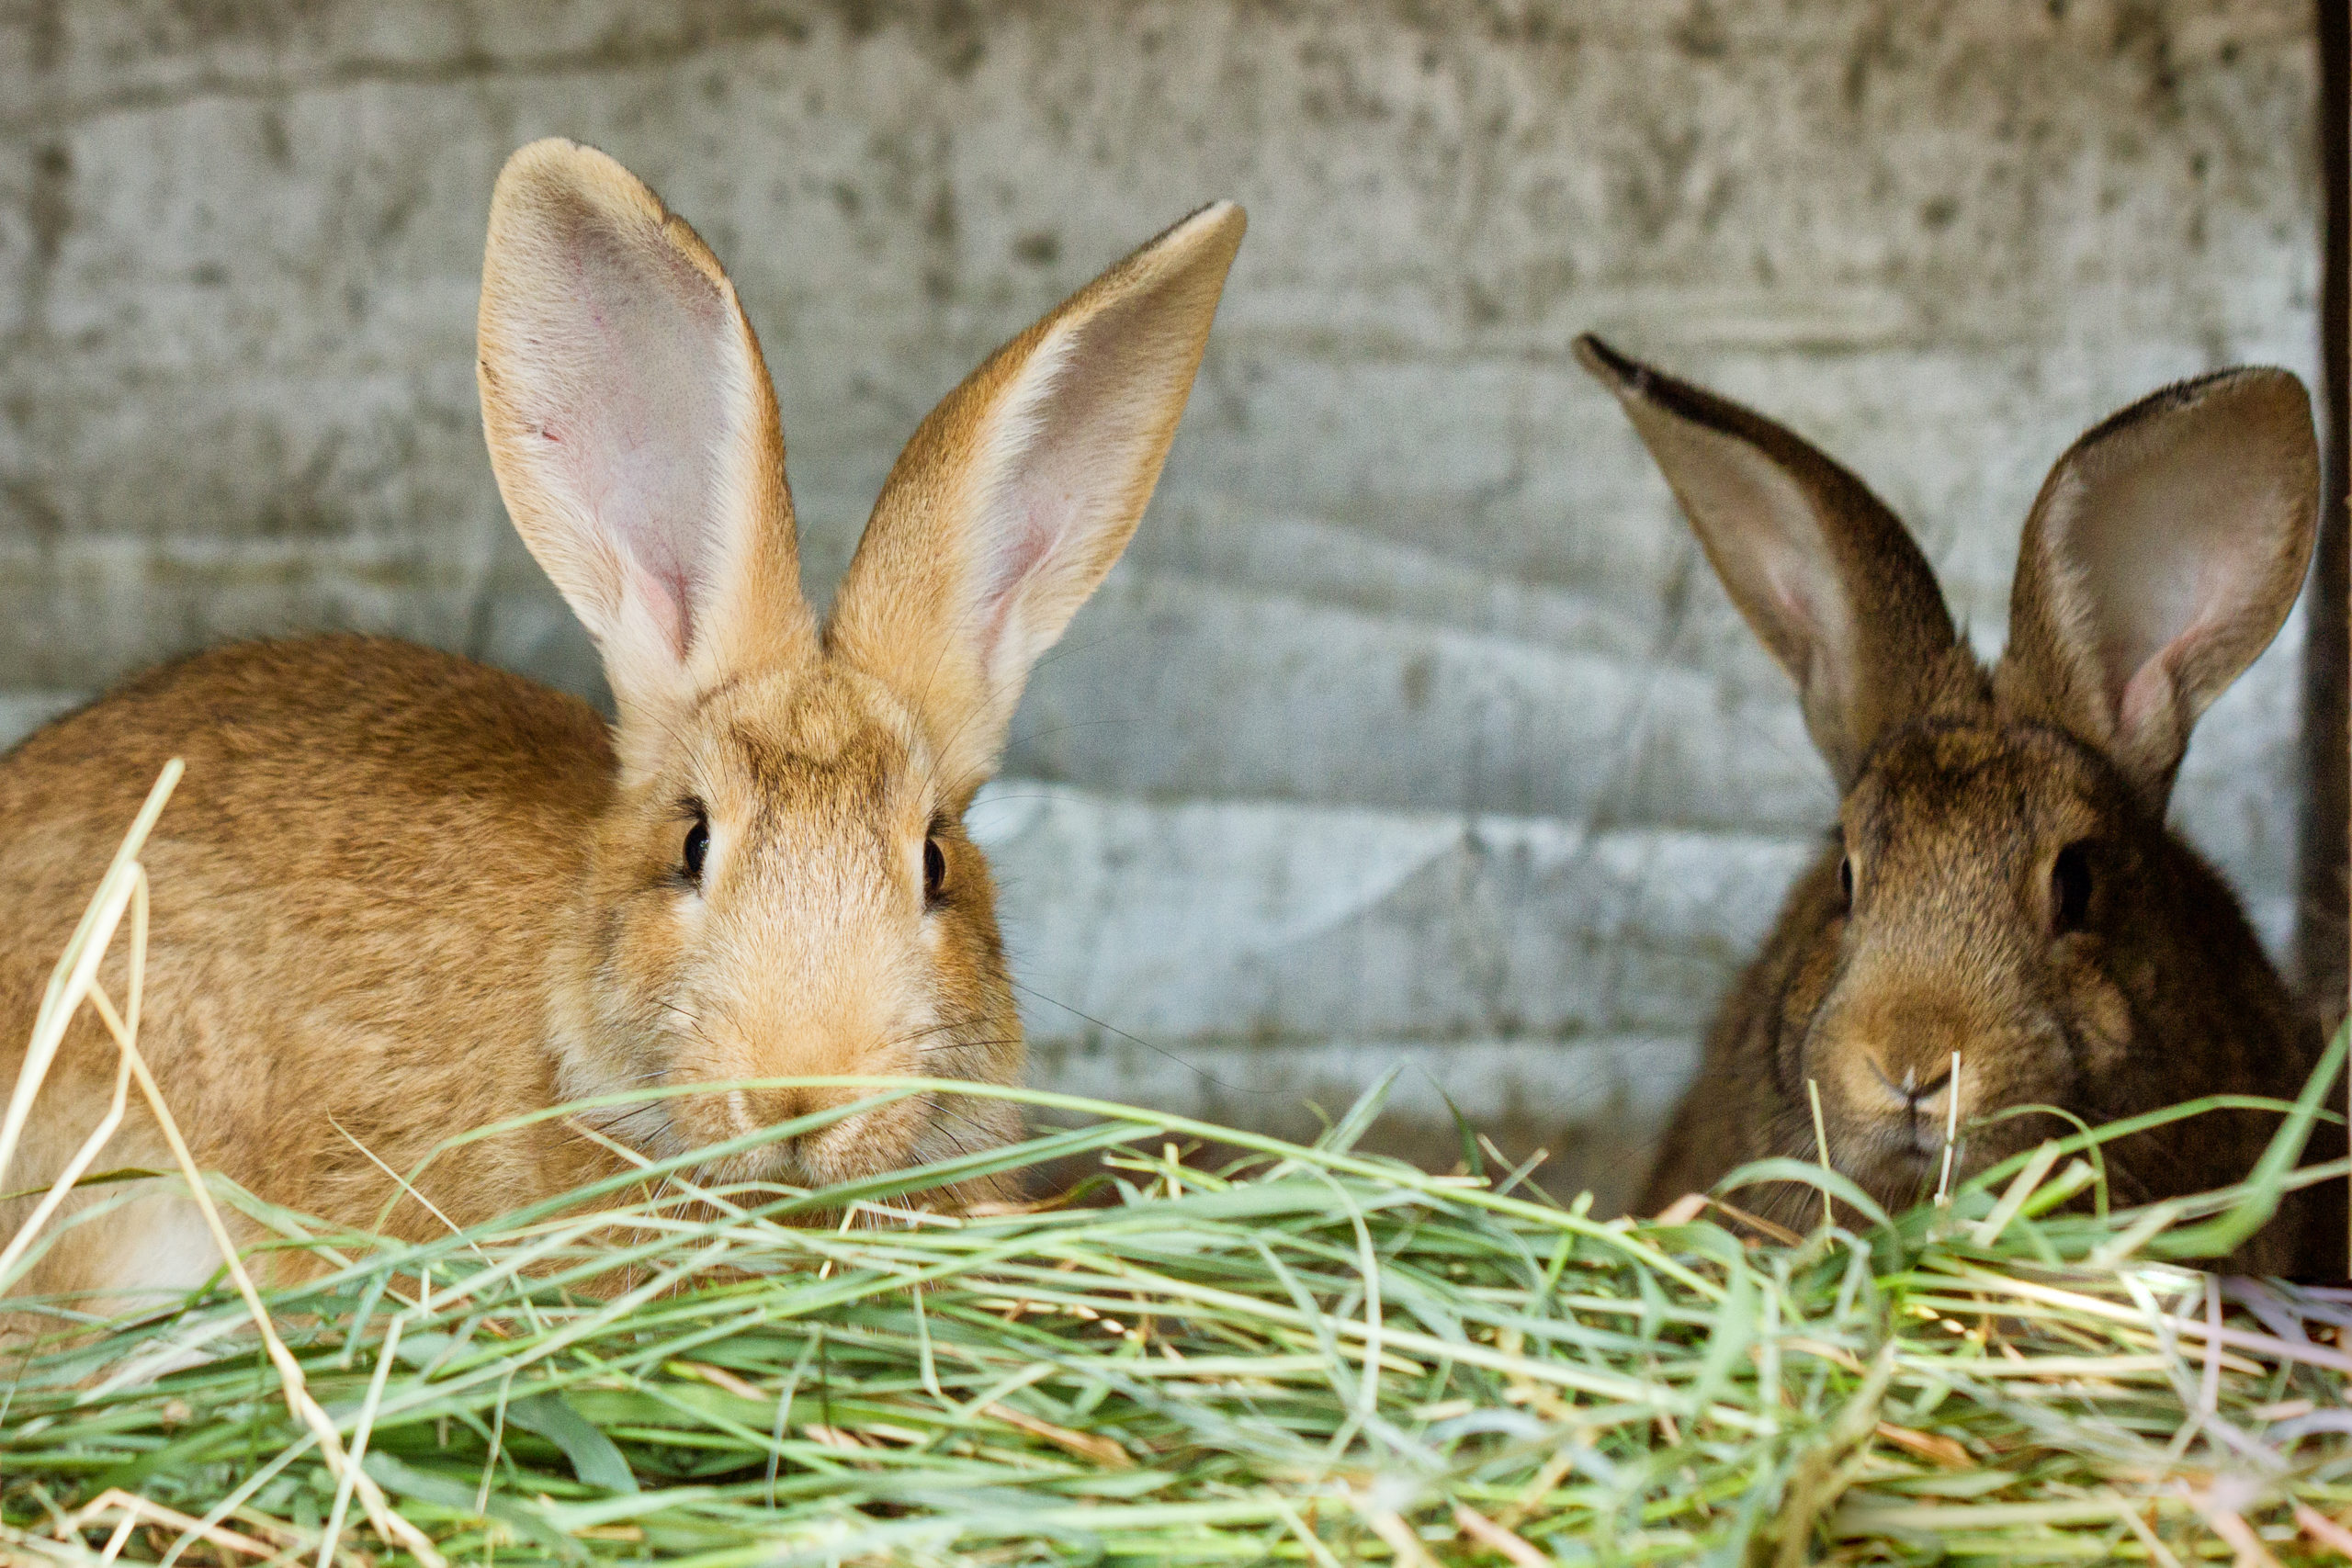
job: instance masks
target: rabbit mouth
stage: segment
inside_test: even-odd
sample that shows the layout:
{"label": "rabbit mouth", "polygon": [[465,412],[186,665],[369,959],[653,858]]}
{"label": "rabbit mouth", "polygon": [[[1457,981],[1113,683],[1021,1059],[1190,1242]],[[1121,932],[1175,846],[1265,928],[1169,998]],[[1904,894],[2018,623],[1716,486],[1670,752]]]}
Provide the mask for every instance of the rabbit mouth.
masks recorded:
{"label": "rabbit mouth", "polygon": [[1904,1133],[1907,1141],[1899,1151],[1906,1162],[1935,1163],[1941,1161],[1947,1143],[1947,1130],[1939,1117],[1932,1119],[1916,1113],[1908,1118]]}
{"label": "rabbit mouth", "polygon": [[1855,1150],[1852,1164],[1841,1157],[1837,1163],[1883,1206],[1894,1212],[1916,1202],[1939,1177],[1945,1152],[1944,1128],[1939,1124],[1929,1126],[1919,1118],[1910,1117],[1878,1128],[1868,1147]]}
{"label": "rabbit mouth", "polygon": [[[1019,1137],[1018,1115],[1011,1107],[987,1102],[959,1106],[940,1096],[922,1094],[856,1111],[825,1125],[721,1156],[700,1167],[701,1179],[724,1183],[776,1184],[816,1190],[971,1156]],[[723,1123],[669,1127],[679,1152],[722,1142],[782,1120],[778,1107],[761,1103],[741,1089],[712,1097],[726,1106]]]}
{"label": "rabbit mouth", "polygon": [[[1022,1118],[1010,1102],[928,1091],[857,1107],[872,1091],[712,1086],[707,1090],[583,1111],[578,1116],[575,1133],[620,1150],[623,1160],[688,1160],[696,1185],[780,1187],[807,1190],[964,1159],[1020,1138]],[[796,1134],[766,1135],[787,1121],[831,1111],[835,1115]],[[634,1087],[691,1087],[675,1073],[645,1074]],[[598,1085],[570,1086],[576,1099],[611,1090]]]}

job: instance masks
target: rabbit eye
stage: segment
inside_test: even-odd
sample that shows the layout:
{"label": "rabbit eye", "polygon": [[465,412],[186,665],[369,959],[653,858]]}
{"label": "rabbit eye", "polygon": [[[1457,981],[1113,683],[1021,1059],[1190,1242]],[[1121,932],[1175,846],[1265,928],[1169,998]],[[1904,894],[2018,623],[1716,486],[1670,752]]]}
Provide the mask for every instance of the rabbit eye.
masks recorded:
{"label": "rabbit eye", "polygon": [[2062,849],[2054,860],[2051,874],[2051,902],[2053,934],[2062,935],[2084,929],[2087,922],[2093,883],[2087,845],[2078,841]]}
{"label": "rabbit eye", "polygon": [[1838,868],[1841,897],[1847,907],[1850,908],[1854,894],[1855,879],[1853,864],[1850,855],[1841,856]]}
{"label": "rabbit eye", "polygon": [[707,818],[698,814],[684,839],[682,860],[682,870],[686,879],[698,886],[702,881],[709,841],[709,832]]}
{"label": "rabbit eye", "polygon": [[947,872],[946,858],[939,841],[935,837],[926,838],[923,852],[924,893],[927,903],[936,903],[944,897]]}

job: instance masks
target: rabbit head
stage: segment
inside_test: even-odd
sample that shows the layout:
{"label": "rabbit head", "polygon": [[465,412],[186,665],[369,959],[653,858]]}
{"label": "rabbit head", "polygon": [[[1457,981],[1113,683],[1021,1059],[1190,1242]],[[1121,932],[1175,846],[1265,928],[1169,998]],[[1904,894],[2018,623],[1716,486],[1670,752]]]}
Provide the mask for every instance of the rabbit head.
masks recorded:
{"label": "rabbit head", "polygon": [[[827,621],[820,627],[801,592],[777,406],[759,347],[726,274],[696,234],[618,164],[592,149],[549,140],[518,151],[498,180],[491,218],[480,320],[480,389],[495,476],[515,527],[597,644],[617,706],[613,784],[600,818],[582,825],[587,872],[559,953],[555,1041],[567,1098],[751,1078],[873,1074],[1013,1082],[1022,1069],[1022,1034],[997,937],[989,871],[960,818],[996,764],[1028,672],[1118,558],[1146,506],[1187,397],[1244,220],[1230,203],[1204,208],[1137,251],[994,355],[926,417],[889,475]],[[899,1100],[735,1159],[741,1173],[822,1183],[952,1156],[1015,1136],[1019,1118],[1003,1103],[939,1094]],[[705,1147],[870,1093],[843,1089],[739,1089],[672,1097],[607,1115],[614,1134],[650,1153]]]}
{"label": "rabbit head", "polygon": [[[2006,654],[1987,671],[1960,638],[1928,565],[1904,525],[1854,476],[1778,424],[1584,338],[1578,356],[1617,395],[1670,483],[1733,602],[1798,686],[1805,723],[1842,795],[1836,838],[1793,893],[1729,1030],[1752,1043],[1711,1060],[1693,1096],[1729,1092],[1703,1076],[1728,1069],[1768,1077],[1747,1147],[1723,1153],[1705,1180],[1758,1154],[1815,1154],[1807,1082],[1818,1088],[1833,1162],[1886,1205],[1908,1204],[1938,1176],[1957,1094],[1964,1173],[2066,1127],[2041,1113],[1999,1118],[2012,1107],[2053,1105],[2097,1122],[2222,1090],[2293,1095],[2315,1046],[2225,886],[2164,824],[2167,799],[2194,722],[2276,634],[2300,592],[2316,531],[2317,464],[2308,397],[2294,376],[2274,369],[2223,370],[2158,392],[2093,428],[2057,460],[2025,525]],[[2241,1178],[2259,1144],[2217,1149],[2214,1134],[2177,1128],[2125,1161],[2125,1189],[2188,1190]]]}

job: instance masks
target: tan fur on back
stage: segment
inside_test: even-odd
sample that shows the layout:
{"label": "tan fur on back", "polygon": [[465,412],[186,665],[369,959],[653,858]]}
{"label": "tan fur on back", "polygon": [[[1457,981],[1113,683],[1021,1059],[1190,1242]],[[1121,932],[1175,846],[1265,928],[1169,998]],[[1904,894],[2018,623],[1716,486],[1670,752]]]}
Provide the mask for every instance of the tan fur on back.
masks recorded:
{"label": "tan fur on back", "polygon": [[[0,1069],[12,1075],[49,970],[153,776],[172,755],[186,758],[189,772],[145,855],[153,896],[145,1048],[199,1158],[258,1191],[354,1224],[372,1220],[390,1187],[343,1134],[403,1172],[453,1131],[548,1104],[554,1082],[538,1018],[549,981],[548,959],[571,909],[548,906],[543,890],[575,881],[611,786],[604,722],[583,704],[500,672],[389,639],[336,638],[232,647],[166,669],[32,738],[0,767],[0,902],[16,915],[0,959]],[[580,1166],[558,1139],[478,1145],[434,1174],[428,1190],[461,1224],[494,1213]],[[114,1053],[86,1019],[64,1052],[35,1125],[79,1136]],[[399,1223],[413,1233],[429,1218],[410,1207]]]}

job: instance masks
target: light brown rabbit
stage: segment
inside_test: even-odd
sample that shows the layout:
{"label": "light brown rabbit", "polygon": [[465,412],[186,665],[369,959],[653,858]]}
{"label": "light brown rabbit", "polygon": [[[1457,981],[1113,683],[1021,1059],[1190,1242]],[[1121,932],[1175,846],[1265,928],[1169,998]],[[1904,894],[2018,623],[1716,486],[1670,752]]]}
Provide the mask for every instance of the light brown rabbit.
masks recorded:
{"label": "light brown rabbit", "polygon": [[[1145,509],[1191,388],[1245,218],[1228,202],[1203,209],[1138,250],[998,352],[924,419],[889,476],[823,627],[802,597],[776,403],[755,339],[719,263],[689,227],[610,157],[554,139],[514,153],[492,197],[480,320],[480,388],[492,465],[515,527],[597,643],[619,710],[613,727],[575,699],[455,657],[386,639],[339,637],[228,647],[150,674],[29,739],[0,765],[0,1073],[13,1077],[49,969],[157,769],[179,754],[188,770],[145,855],[154,897],[142,1042],[198,1157],[274,1201],[350,1223],[372,1222],[405,1173],[450,1134],[560,1101],[658,1086],[765,1077],[867,1074],[1017,1081],[1023,1054],[983,863],[960,818],[995,766],[1028,672],[1116,560]],[[950,1156],[1018,1135],[1012,1106],[943,1095],[906,1100],[736,1161],[727,1175],[820,1184]],[[66,1230],[17,1291],[186,1287],[217,1263],[187,1201],[158,1194]],[[391,1221],[405,1235],[480,1221],[608,1168],[594,1143],[550,1122],[441,1158]],[[609,1136],[655,1157],[699,1147],[856,1097],[848,1090],[694,1095],[604,1117]],[[65,1048],[5,1189],[41,1184],[98,1117],[116,1054],[86,1020]],[[113,1165],[168,1164],[152,1128],[126,1128],[106,1157]],[[28,1205],[0,1203],[0,1239]]]}
{"label": "light brown rabbit", "polygon": [[[2317,457],[2308,397],[2296,377],[2271,368],[2225,370],[2158,391],[2091,429],[2056,462],[2025,525],[2007,652],[1988,671],[1960,639],[1927,561],[1899,521],[1854,476],[1781,426],[1585,337],[1577,355],[1618,396],[1673,489],[1736,607],[1798,684],[1804,717],[1842,795],[1838,829],[1792,891],[1770,937],[1724,1007],[1645,1190],[1650,1212],[1762,1156],[1816,1157],[1807,1080],[1817,1083],[1832,1162],[1889,1209],[1910,1205],[1938,1180],[1951,1094],[1965,1122],[2027,1103],[2059,1106],[2096,1123],[2219,1092],[2295,1098],[2321,1055],[2317,1026],[2290,998],[2223,881],[2165,822],[2165,805],[2194,721],[2272,639],[2301,591],[2317,525]],[[2204,1190],[2245,1178],[2278,1122],[2274,1113],[2203,1114],[2108,1146],[2116,1199],[2132,1202]],[[2271,1271],[2334,1275],[2343,1270],[2342,1182],[2290,1202],[2239,1260]],[[2057,1118],[2029,1113],[1966,1133],[1962,1175],[2067,1128]],[[1784,1184],[1739,1200],[1800,1228],[1818,1211],[1810,1190]],[[2342,1133],[2323,1128],[2308,1158],[2340,1155]]]}

